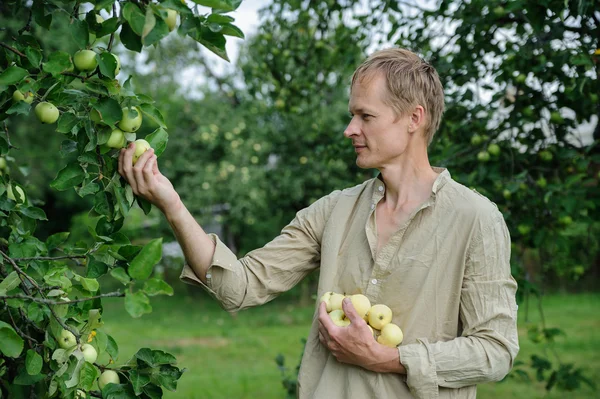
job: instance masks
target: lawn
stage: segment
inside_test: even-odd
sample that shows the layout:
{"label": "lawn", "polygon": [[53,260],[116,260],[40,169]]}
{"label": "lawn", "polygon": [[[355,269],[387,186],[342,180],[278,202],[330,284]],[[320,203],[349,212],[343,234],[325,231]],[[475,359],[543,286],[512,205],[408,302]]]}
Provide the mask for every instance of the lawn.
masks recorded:
{"label": "lawn", "polygon": [[[153,312],[138,319],[132,319],[123,310],[121,300],[105,300],[105,330],[117,340],[120,350],[120,362],[124,362],[141,347],[167,350],[178,358],[179,366],[187,369],[181,379],[176,393],[167,393],[164,398],[235,398],[282,399],[285,394],[281,384],[281,376],[274,360],[279,353],[285,356],[287,366],[293,369],[296,365],[302,349],[301,339],[307,335],[312,317],[313,307],[298,307],[288,302],[277,300],[262,307],[241,312],[234,317],[220,309],[214,301],[204,296],[189,297],[183,295],[182,289],[173,297],[153,297]],[[600,312],[600,293],[545,296],[543,301],[547,327],[559,327],[566,332],[566,336],[557,338],[556,348],[563,362],[573,362],[595,380],[600,374]],[[542,385],[509,379],[500,383],[480,385],[478,392],[478,398],[569,398],[580,399],[597,397],[598,393],[586,388],[576,393],[553,392],[547,396]],[[520,360],[527,361],[532,353],[541,353],[542,347],[528,340],[523,306],[520,307],[519,328],[521,340]],[[530,305],[529,322],[540,320],[534,307],[538,305],[534,302]]]}

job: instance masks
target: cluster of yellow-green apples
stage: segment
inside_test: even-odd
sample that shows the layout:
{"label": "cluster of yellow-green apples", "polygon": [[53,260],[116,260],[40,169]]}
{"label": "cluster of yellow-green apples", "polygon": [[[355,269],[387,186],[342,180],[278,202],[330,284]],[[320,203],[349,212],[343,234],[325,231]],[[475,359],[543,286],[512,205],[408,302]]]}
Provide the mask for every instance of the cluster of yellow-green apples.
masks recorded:
{"label": "cluster of yellow-green apples", "polygon": [[329,316],[336,325],[344,328],[352,323],[344,312],[342,306],[343,300],[348,297],[359,316],[366,321],[368,326],[377,342],[388,347],[396,347],[402,342],[404,337],[401,328],[395,324],[391,322],[393,314],[391,309],[385,304],[378,304],[372,305],[369,299],[364,294],[345,295],[333,292],[326,292],[321,298],[321,302],[325,302]]}
{"label": "cluster of yellow-green apples", "polygon": [[[57,340],[60,347],[67,351],[73,351],[77,350],[81,351],[84,360],[92,364],[97,360],[98,354],[94,346],[87,343],[82,344],[78,344],[75,335],[71,332],[67,330],[63,330]],[[98,380],[98,385],[101,390],[109,383],[120,384],[120,379],[118,375],[114,370],[107,369],[103,371]],[[76,398],[86,398],[87,396],[84,391],[78,389]]]}

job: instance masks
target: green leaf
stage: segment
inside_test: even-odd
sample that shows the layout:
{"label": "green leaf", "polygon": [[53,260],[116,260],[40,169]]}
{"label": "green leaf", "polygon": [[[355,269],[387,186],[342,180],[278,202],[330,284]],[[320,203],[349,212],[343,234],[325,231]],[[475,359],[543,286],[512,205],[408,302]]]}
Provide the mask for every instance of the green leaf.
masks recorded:
{"label": "green leaf", "polygon": [[243,39],[245,38],[245,36],[241,29],[234,25],[229,23],[222,25],[222,29],[220,33],[224,35],[226,35],[236,37]]}
{"label": "green leaf", "polygon": [[113,186],[113,190],[122,215],[126,217],[130,209],[130,206],[126,198],[125,192],[125,188],[121,187]]}
{"label": "green leaf", "polygon": [[43,70],[46,72],[51,74],[55,77],[66,71],[71,70],[73,66],[71,59],[70,54],[60,51],[55,51],[50,54],[48,61],[43,64]]}
{"label": "green leaf", "polygon": [[126,311],[133,317],[136,318],[142,317],[141,316],[146,313],[150,313],[152,310],[149,299],[144,293],[140,291],[133,293],[127,290],[124,303]]}
{"label": "green leaf", "polygon": [[78,280],[85,290],[90,291],[88,292],[95,293],[99,288],[99,284],[97,280],[93,278],[87,278],[79,276],[76,276],[75,279]]}
{"label": "green leaf", "polygon": [[177,359],[172,355],[170,353],[159,350],[152,350],[152,353],[153,365],[173,365],[177,363]]}
{"label": "green leaf", "polygon": [[20,102],[14,103],[12,104],[8,110],[6,110],[6,114],[11,115],[19,115],[19,114],[23,115],[27,115],[30,111],[31,109],[31,105],[23,101],[18,101]]}
{"label": "green leaf", "polygon": [[101,73],[105,76],[114,80],[115,76],[115,72],[117,67],[117,63],[115,57],[110,52],[104,52],[97,56],[99,68]]}
{"label": "green leaf", "polygon": [[162,388],[154,384],[147,384],[143,389],[144,394],[146,394],[149,398],[150,399],[162,399],[163,395],[163,393]]}
{"label": "green leaf", "polygon": [[87,47],[89,39],[89,30],[87,22],[85,20],[81,20],[76,18],[72,18],[69,26],[69,30],[71,34],[72,38],[75,43],[80,49],[84,49]]}
{"label": "green leaf", "polygon": [[93,108],[97,110],[100,114],[101,118],[105,123],[110,125],[114,125],[121,120],[123,116],[122,109],[118,102],[114,99],[109,97],[105,97],[96,103]]}
{"label": "green leaf", "polygon": [[218,33],[214,32],[207,27],[206,26],[202,26],[201,30],[196,32],[195,36],[192,36],[193,38],[215,54],[227,61],[230,61],[226,52],[226,41],[225,37],[222,33]]}
{"label": "green leaf", "polygon": [[16,271],[12,271],[6,278],[0,282],[0,295],[4,295],[7,293],[6,292],[10,291],[15,288],[18,287],[21,282],[21,281],[17,272]]}
{"label": "green leaf", "polygon": [[133,388],[135,393],[139,396],[143,391],[144,386],[150,383],[150,376],[146,373],[141,373],[137,370],[134,369],[129,371],[129,377]]}
{"label": "green leaf", "polygon": [[124,6],[122,12],[123,16],[128,23],[135,34],[139,36],[143,36],[144,26],[146,22],[146,17],[144,14],[136,4],[128,2]]}
{"label": "green leaf", "polygon": [[230,0],[192,0],[194,3],[208,7],[225,11],[233,11],[237,9],[242,1]]}
{"label": "green leaf", "polygon": [[145,138],[154,150],[156,156],[160,156],[165,150],[168,142],[168,134],[163,128],[159,128]]}
{"label": "green leaf", "polygon": [[151,275],[153,268],[162,258],[162,237],[151,241],[143,247],[139,254],[133,259],[129,266],[128,273],[132,278],[139,280],[147,279]]}
{"label": "green leaf", "polygon": [[38,382],[44,379],[47,376],[44,374],[29,375],[24,367],[19,368],[19,373],[12,383],[15,385],[28,386],[33,385]]}
{"label": "green leaf", "polygon": [[38,69],[41,64],[41,62],[43,58],[41,51],[35,48],[31,47],[27,47],[24,52],[32,65]]}
{"label": "green leaf", "polygon": [[[142,44],[141,37],[134,32],[129,24],[125,22],[121,29],[120,37],[121,41],[126,48],[132,51],[141,52]],[[131,4],[130,2],[126,4]]]}
{"label": "green leaf", "polygon": [[80,163],[69,163],[66,167],[59,171],[57,176],[50,184],[50,186],[57,190],[62,191],[66,190],[83,182],[85,177],[85,173],[79,164]]}
{"label": "green leaf", "polygon": [[155,23],[153,28],[146,36],[142,38],[142,42],[145,46],[149,46],[158,43],[162,39],[167,36],[170,32],[166,23],[162,18],[157,18],[159,19],[155,19]]}
{"label": "green leaf", "polygon": [[20,208],[20,213],[30,218],[37,220],[48,220],[45,213],[41,208],[33,207],[23,207],[25,208]]}
{"label": "green leaf", "polygon": [[93,389],[93,385],[95,381],[99,376],[99,373],[95,366],[88,362],[84,362],[83,366],[81,368],[79,376],[79,387],[85,391],[89,391]]}
{"label": "green leaf", "polygon": [[93,209],[101,215],[110,216],[112,212],[112,208],[108,198],[108,194],[104,191],[100,191],[94,195],[94,205]]}
{"label": "green leaf", "polygon": [[28,75],[27,70],[16,66],[10,66],[1,73],[0,74],[0,86],[6,86],[15,84],[19,82]]}
{"label": "green leaf", "polygon": [[12,326],[0,320],[0,351],[6,356],[15,358],[19,357],[23,349],[24,343],[23,339],[16,333]]}
{"label": "green leaf", "polygon": [[61,233],[56,233],[52,235],[46,240],[46,244],[48,251],[50,251],[56,248],[67,240],[70,234],[70,232],[59,232]]}
{"label": "green leaf", "polygon": [[166,128],[166,124],[164,118],[158,109],[151,104],[141,104],[140,107],[144,115],[149,118],[155,123],[159,126],[163,128]]}
{"label": "green leaf", "polygon": [[119,352],[117,343],[116,342],[112,336],[108,335],[107,336],[108,340],[107,341],[106,351],[113,360],[113,361],[117,360],[118,356],[118,352]]}
{"label": "green leaf", "polygon": [[25,361],[27,373],[30,375],[34,375],[39,374],[42,368],[43,364],[43,359],[35,350],[29,349],[26,356],[26,361]]}
{"label": "green leaf", "polygon": [[161,4],[164,8],[171,9],[175,10],[181,13],[188,14],[192,14],[192,12],[188,6],[184,3],[179,0],[166,0],[161,2]]}
{"label": "green leaf", "polygon": [[108,265],[102,262],[96,261],[98,260],[91,259],[88,264],[87,267],[87,271],[86,276],[89,278],[96,278],[100,277],[104,275],[108,272]]}
{"label": "green leaf", "polygon": [[129,384],[112,384],[112,383],[105,386],[102,390],[102,398],[107,399],[137,399],[137,397]]}
{"label": "green leaf", "polygon": [[79,119],[74,113],[70,112],[62,112],[58,120],[57,127],[57,132],[62,133],[71,133],[74,126],[76,126],[79,121]]}
{"label": "green leaf", "polygon": [[145,20],[143,28],[141,35],[142,39],[142,43],[144,40],[156,25],[156,18],[153,11],[151,7],[147,7],[146,11]]}
{"label": "green leaf", "polygon": [[164,365],[160,367],[160,370],[157,376],[157,380],[162,386],[168,390],[175,392],[177,387],[177,382],[183,373],[177,367],[169,365]]}
{"label": "green leaf", "polygon": [[131,279],[125,270],[126,269],[124,269],[120,267],[116,267],[118,268],[114,268],[110,271],[110,275],[125,285],[127,285],[131,280]]}
{"label": "green leaf", "polygon": [[167,283],[165,281],[158,278],[152,278],[144,282],[143,291],[149,296],[162,295],[166,295],[171,296],[174,292],[172,287]]}
{"label": "green leaf", "polygon": [[139,207],[143,210],[144,214],[147,215],[149,214],[152,208],[152,204],[148,201],[139,196],[137,197],[136,198],[136,203],[137,201]]}
{"label": "green leaf", "polygon": [[115,33],[119,26],[119,20],[117,17],[113,17],[104,21],[101,25],[101,27],[96,33],[96,38],[100,38],[109,34]]}

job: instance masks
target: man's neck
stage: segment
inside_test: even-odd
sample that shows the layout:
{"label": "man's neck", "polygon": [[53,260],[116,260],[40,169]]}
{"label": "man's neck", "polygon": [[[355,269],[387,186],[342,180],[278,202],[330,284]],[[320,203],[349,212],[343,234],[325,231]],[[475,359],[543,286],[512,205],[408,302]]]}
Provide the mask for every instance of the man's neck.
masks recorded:
{"label": "man's neck", "polygon": [[412,157],[408,154],[400,159],[397,163],[380,168],[381,175],[386,187],[384,200],[386,208],[391,211],[400,210],[406,207],[411,208],[425,201],[430,196],[433,185],[438,175],[431,166],[425,152],[425,156],[416,157]]}

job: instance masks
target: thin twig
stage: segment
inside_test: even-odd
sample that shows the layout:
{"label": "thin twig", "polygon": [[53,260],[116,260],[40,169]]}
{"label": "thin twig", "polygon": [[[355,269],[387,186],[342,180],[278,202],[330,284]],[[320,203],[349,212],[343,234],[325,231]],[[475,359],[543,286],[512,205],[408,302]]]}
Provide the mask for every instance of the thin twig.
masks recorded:
{"label": "thin twig", "polygon": [[1,46],[18,55],[22,57],[28,58],[27,57],[24,53],[23,53],[16,49],[4,43],[0,42],[0,46]]}
{"label": "thin twig", "polygon": [[[14,319],[10,310],[11,309],[8,309],[8,313],[11,321],[11,323],[17,333],[24,339],[26,339],[30,341],[30,346],[33,347],[33,346],[32,342],[38,343],[39,342],[35,339],[24,333],[17,325]],[[5,306],[6,304],[6,300],[4,300]]]}
{"label": "thin twig", "polygon": [[2,251],[0,249],[0,254],[11,264],[17,273],[18,273],[21,280],[21,284],[25,293],[28,295],[31,295],[31,291],[29,287],[25,284],[24,278],[30,281],[32,285],[38,289],[40,292],[39,287],[35,281],[28,275],[6,254]]}
{"label": "thin twig", "polygon": [[20,299],[29,300],[33,302],[46,304],[47,305],[61,305],[70,304],[89,301],[101,298],[114,297],[124,297],[126,294],[119,291],[115,291],[110,293],[89,297],[82,298],[74,300],[64,301],[56,301],[45,298],[38,298],[36,297],[18,294],[12,295],[0,296],[0,299],[4,300],[9,299]]}
{"label": "thin twig", "polygon": [[[115,32],[112,32],[110,36],[108,45],[107,47],[107,51],[110,52],[111,52],[111,50],[113,43]],[[113,8],[113,17],[115,17],[117,16],[116,7],[116,3],[113,3],[112,10]]]}
{"label": "thin twig", "polygon": [[24,31],[28,31],[28,33],[31,29],[32,15],[32,10],[33,9],[29,8],[29,14],[27,23],[23,28],[18,31],[19,35],[21,35]]}
{"label": "thin twig", "polygon": [[61,75],[65,76],[69,76],[81,79],[83,83],[84,82],[87,78],[88,77],[84,76],[69,72],[62,72]]}
{"label": "thin twig", "polygon": [[69,256],[48,257],[38,257],[18,258],[14,258],[12,259],[16,262],[31,261],[35,260],[50,261],[67,259],[86,258],[86,255],[67,255]]}

